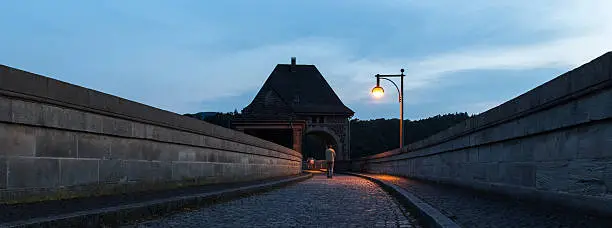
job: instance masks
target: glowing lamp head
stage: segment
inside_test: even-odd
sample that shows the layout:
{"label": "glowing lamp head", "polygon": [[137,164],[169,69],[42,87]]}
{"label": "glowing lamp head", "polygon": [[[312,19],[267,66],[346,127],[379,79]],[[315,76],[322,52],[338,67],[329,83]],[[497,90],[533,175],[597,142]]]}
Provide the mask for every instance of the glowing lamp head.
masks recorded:
{"label": "glowing lamp head", "polygon": [[378,86],[377,86],[373,88],[371,92],[372,94],[375,98],[379,98],[383,96],[384,94],[384,89],[382,87]]}

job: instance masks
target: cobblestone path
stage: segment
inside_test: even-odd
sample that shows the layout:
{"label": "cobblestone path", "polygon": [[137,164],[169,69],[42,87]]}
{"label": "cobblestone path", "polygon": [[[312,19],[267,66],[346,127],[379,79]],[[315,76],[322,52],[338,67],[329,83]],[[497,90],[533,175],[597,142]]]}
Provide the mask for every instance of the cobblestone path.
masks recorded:
{"label": "cobblestone path", "polygon": [[564,208],[549,206],[532,202],[520,201],[499,196],[485,195],[470,190],[412,180],[388,175],[369,175],[395,184],[401,187],[435,207],[447,216],[454,220],[463,227],[501,227],[505,228],[520,227],[582,227],[586,228],[607,227],[612,227],[612,218],[604,218],[589,215],[580,211]]}
{"label": "cobblestone path", "polygon": [[414,218],[391,196],[374,183],[358,177],[342,175],[337,175],[331,180],[320,174],[308,180],[272,191],[187,212],[183,212],[159,219],[145,222],[135,225],[139,227],[419,227]]}

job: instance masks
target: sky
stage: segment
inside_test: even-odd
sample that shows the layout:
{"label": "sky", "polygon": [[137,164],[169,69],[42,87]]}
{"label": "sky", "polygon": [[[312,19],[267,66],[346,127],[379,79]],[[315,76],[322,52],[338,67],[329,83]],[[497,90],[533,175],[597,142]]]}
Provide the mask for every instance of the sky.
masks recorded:
{"label": "sky", "polygon": [[314,64],[346,105],[356,112],[355,119],[396,118],[400,112],[392,83],[380,82],[387,92],[381,100],[375,100],[369,93],[375,82],[374,74],[396,74],[405,67],[405,118],[414,120],[445,113],[466,112],[473,114],[481,113],[612,50],[612,0],[524,0],[502,1],[478,0],[465,1],[447,0],[426,1],[418,0],[319,0],[299,1],[277,0],[229,0],[219,1],[197,0],[118,0],[96,1],[68,0],[42,1],[2,0],[0,4],[0,64],[21,69],[181,114],[208,111],[226,112],[241,109],[250,103],[277,63],[289,63],[294,55],[298,64]]}

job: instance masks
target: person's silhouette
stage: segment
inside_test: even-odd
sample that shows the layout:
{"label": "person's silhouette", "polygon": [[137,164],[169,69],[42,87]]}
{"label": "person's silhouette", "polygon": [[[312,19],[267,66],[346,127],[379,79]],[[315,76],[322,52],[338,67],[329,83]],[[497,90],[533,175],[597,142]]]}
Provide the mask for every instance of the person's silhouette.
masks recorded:
{"label": "person's silhouette", "polygon": [[328,178],[332,178],[333,176],[333,172],[335,156],[336,156],[335,150],[334,150],[332,145],[330,144],[329,144],[327,149],[326,149],[325,153],[327,164],[327,176]]}

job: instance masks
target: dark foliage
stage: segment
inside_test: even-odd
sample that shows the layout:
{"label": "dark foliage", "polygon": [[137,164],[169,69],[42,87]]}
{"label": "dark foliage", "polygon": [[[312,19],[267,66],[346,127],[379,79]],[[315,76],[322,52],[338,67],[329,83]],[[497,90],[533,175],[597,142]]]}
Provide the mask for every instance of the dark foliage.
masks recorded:
{"label": "dark foliage", "polygon": [[241,114],[237,112],[237,110],[233,111],[235,112],[222,113],[208,112],[202,112],[194,114],[184,114],[184,116],[186,116],[194,118],[201,120],[220,126],[228,128],[231,128],[231,121],[235,119],[236,118],[240,117]]}
{"label": "dark foliage", "polygon": [[[355,158],[379,153],[399,147],[399,119],[385,119],[365,120],[353,119],[351,122],[351,157]],[[404,144],[406,145],[426,138],[448,128],[465,120],[470,116],[466,113],[454,113],[456,114],[435,115],[437,116],[415,121],[405,120],[405,129]],[[183,115],[198,119],[227,128],[231,128],[231,121],[241,115],[237,111],[225,113],[203,112],[192,114],[185,114]]]}
{"label": "dark foliage", "polygon": [[[394,149],[399,147],[399,119],[386,119],[364,120],[355,119],[351,121],[351,157],[355,158],[375,154]],[[467,113],[456,113],[454,114],[436,115],[436,116],[416,121],[404,120],[404,146],[426,138],[461,122],[470,117]]]}

